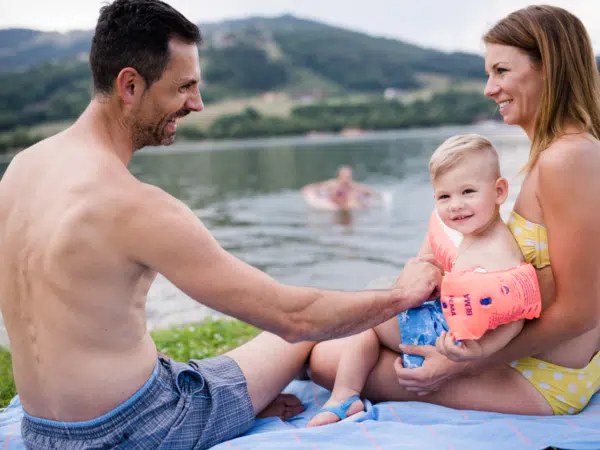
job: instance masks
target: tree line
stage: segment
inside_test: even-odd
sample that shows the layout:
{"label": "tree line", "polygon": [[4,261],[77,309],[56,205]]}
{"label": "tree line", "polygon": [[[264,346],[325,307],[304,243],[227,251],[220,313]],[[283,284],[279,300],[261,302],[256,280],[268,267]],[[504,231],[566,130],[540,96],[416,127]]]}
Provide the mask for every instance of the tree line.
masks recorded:
{"label": "tree line", "polygon": [[[180,126],[177,133],[180,139],[191,140],[212,140],[294,135],[301,135],[313,132],[339,132],[349,128],[364,130],[384,130],[434,126],[450,124],[469,124],[475,121],[497,118],[495,104],[481,94],[473,92],[450,91],[434,95],[428,100],[418,100],[407,105],[395,100],[378,100],[344,104],[315,103],[294,108],[289,117],[265,115],[250,107],[238,114],[224,115],[218,118],[206,129],[202,129],[188,125]],[[4,151],[26,147],[40,140],[42,136],[32,135],[22,128],[14,132],[0,135],[0,151]]]}

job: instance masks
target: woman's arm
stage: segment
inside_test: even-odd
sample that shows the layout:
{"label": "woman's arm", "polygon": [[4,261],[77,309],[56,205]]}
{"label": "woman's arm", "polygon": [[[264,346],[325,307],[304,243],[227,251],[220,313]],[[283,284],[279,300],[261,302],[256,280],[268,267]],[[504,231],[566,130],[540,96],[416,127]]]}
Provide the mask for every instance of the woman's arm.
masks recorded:
{"label": "woman's arm", "polygon": [[587,142],[576,146],[571,143],[559,142],[542,153],[539,162],[539,184],[538,199],[541,205],[548,234],[550,257],[556,292],[555,301],[543,311],[539,319],[527,323],[520,334],[503,349],[491,357],[487,364],[504,363],[530,355],[534,355],[585,333],[598,325],[600,318],[600,240],[597,233],[600,223],[600,152],[596,145]]}

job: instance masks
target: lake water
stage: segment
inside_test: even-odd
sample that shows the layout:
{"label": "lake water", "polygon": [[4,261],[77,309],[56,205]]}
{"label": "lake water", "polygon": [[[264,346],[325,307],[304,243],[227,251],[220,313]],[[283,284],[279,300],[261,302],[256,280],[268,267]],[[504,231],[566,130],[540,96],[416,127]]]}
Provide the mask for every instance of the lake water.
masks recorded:
{"label": "lake water", "polygon": [[[433,207],[432,189],[429,182],[428,161],[433,150],[450,135],[474,132],[488,136],[500,151],[503,173],[510,180],[510,195],[501,212],[505,218],[513,204],[522,179],[516,175],[528,156],[528,140],[520,129],[499,124],[464,127],[452,127],[367,134],[353,137],[331,137],[295,138],[246,142],[188,143],[140,152],[135,155],[130,165],[131,171],[142,180],[159,186],[188,205],[204,223],[224,248],[248,263],[257,267],[284,283],[345,290],[359,290],[376,277],[397,275],[407,259],[416,254],[426,231],[428,217]],[[311,210],[300,195],[300,188],[306,184],[334,177],[338,165],[352,165],[355,179],[385,193],[390,200],[384,208],[357,213],[349,217]],[[149,327],[154,328],[198,321],[215,312],[195,302],[159,274],[149,293],[147,308]],[[2,322],[0,317],[0,346],[3,342]]]}

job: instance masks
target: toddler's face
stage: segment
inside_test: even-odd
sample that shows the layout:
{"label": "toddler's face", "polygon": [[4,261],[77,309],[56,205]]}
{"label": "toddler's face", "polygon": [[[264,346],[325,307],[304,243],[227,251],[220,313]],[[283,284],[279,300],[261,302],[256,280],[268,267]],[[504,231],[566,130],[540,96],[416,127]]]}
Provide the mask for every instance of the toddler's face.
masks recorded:
{"label": "toddler's face", "polygon": [[438,176],[433,184],[436,208],[441,219],[446,225],[464,235],[475,234],[485,229],[495,217],[498,211],[498,207],[506,200],[507,189],[506,180],[502,178],[496,179],[490,175],[490,171],[482,170],[481,165],[473,161],[463,161],[443,174]]}

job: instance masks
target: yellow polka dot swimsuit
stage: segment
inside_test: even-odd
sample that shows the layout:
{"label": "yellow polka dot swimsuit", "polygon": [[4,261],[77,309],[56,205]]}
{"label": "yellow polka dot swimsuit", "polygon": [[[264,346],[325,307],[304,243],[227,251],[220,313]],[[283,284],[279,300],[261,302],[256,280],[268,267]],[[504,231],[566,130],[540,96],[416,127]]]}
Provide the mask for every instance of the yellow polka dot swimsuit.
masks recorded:
{"label": "yellow polka dot swimsuit", "polygon": [[548,245],[547,231],[545,227],[529,221],[525,219],[513,211],[510,216],[507,225],[514,236],[522,252],[526,262],[530,263],[539,269],[550,265],[550,259]]}
{"label": "yellow polka dot swimsuit", "polygon": [[[600,351],[592,359],[587,366],[581,369],[566,368],[531,357],[524,358],[509,364],[512,367],[524,376],[543,396],[551,406],[555,415],[578,413],[586,406],[592,396],[600,387]],[[550,260],[548,246],[547,231],[544,226],[528,221],[513,211],[510,216],[507,224],[520,247],[526,261],[539,269],[550,265]]]}

